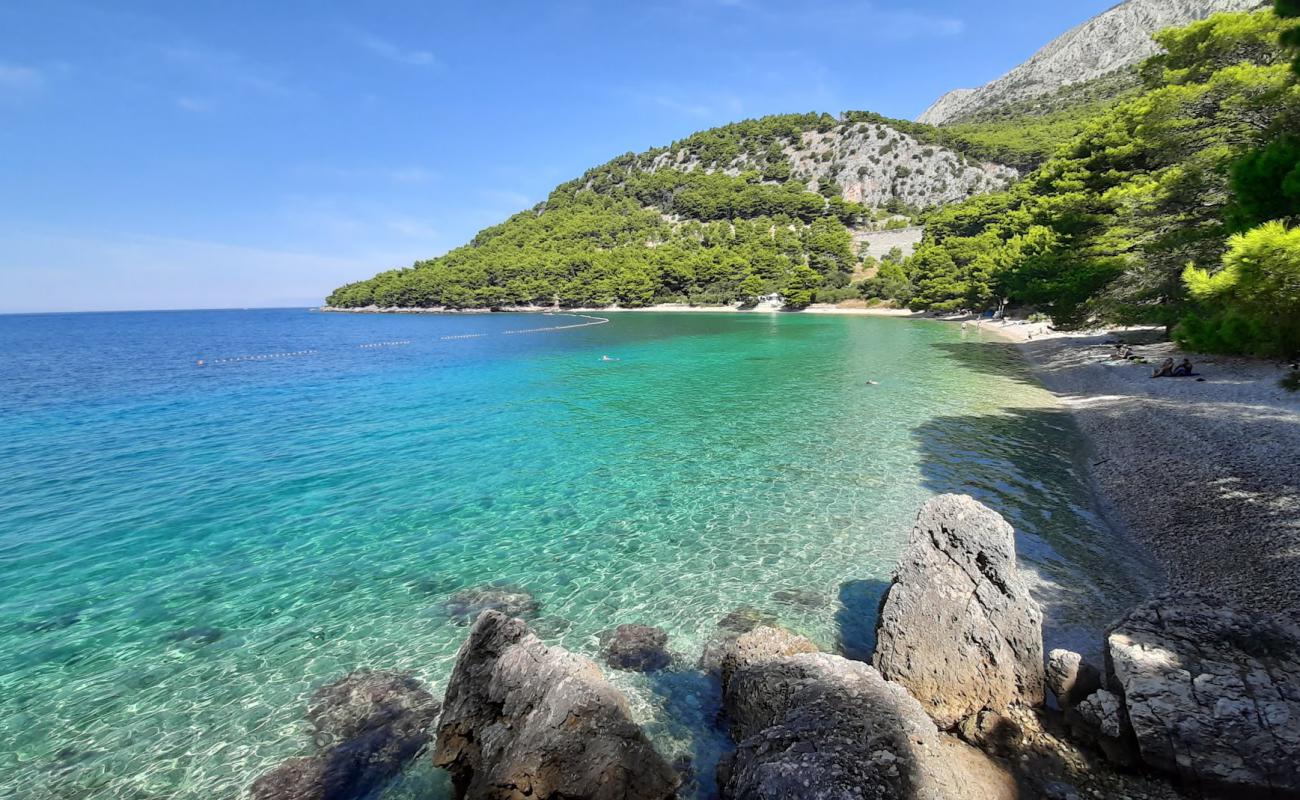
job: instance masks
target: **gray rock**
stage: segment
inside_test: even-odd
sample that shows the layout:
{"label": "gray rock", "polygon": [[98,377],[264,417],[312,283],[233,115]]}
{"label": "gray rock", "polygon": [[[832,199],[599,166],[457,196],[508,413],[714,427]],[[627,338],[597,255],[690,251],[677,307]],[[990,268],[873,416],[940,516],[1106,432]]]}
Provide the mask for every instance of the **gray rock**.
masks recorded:
{"label": "gray rock", "polygon": [[1073,735],[1100,748],[1111,762],[1127,767],[1136,765],[1139,760],[1135,740],[1126,715],[1122,697],[1100,688],[1066,712],[1066,721]]}
{"label": "gray rock", "polygon": [[697,664],[698,669],[709,674],[715,674],[719,672],[722,660],[727,650],[739,636],[761,626],[776,626],[777,616],[747,606],[733,610],[720,619],[714,632],[706,642]]}
{"label": "gray rock", "polygon": [[920,511],[908,546],[898,564],[879,617],[873,663],[885,678],[903,684],[943,729],[953,728],[966,718],[985,709],[1004,713],[1012,704],[1039,705],[1045,700],[1041,612],[1016,568],[1014,530],[1000,515],[967,496],[943,495],[933,499]]}
{"label": "gray rock", "polygon": [[[823,653],[763,656],[760,648],[753,648],[744,663],[738,664],[724,685],[727,710],[739,739],[735,754],[720,772],[722,797],[761,800],[884,798],[1011,800],[1017,796],[1013,779],[979,751],[941,734],[916,701],[901,686],[885,681],[876,670],[866,664]],[[789,641],[774,631],[767,641],[776,644]]]}
{"label": "gray rock", "polygon": [[483,611],[492,610],[514,617],[524,617],[534,614],[540,610],[541,604],[532,593],[522,588],[509,585],[489,585],[463,589],[452,594],[444,606],[447,615],[458,625],[468,625],[476,620]]}
{"label": "gray rock", "polygon": [[724,706],[731,724],[733,738],[739,740],[767,724],[772,714],[765,704],[771,699],[758,695],[728,692],[735,683],[733,676],[743,668],[785,657],[801,654],[818,652],[817,646],[809,639],[775,627],[759,627],[728,642],[721,657],[719,668],[723,686]]}
{"label": "gray rock", "polygon": [[1054,649],[1048,655],[1046,669],[1046,680],[1048,686],[1056,697],[1059,705],[1064,710],[1076,705],[1101,687],[1101,673],[1097,668],[1085,662],[1080,654],[1065,649]]}
{"label": "gray rock", "polygon": [[958,121],[978,112],[1052,93],[1063,87],[1103,76],[1154,55],[1160,49],[1151,36],[1161,29],[1184,25],[1221,11],[1240,11],[1259,7],[1261,0],[1126,0],[1058,37],[1007,74],[977,89],[957,89],[946,93],[917,118],[919,122],[936,125]]}
{"label": "gray rock", "polygon": [[530,633],[523,622],[489,610],[479,618],[459,652],[438,729],[434,762],[451,772],[458,797],[495,800],[662,800],[673,796],[680,779],[631,720],[625,697],[606,681],[595,663],[558,647],[548,647]]}
{"label": "gray rock", "polygon": [[345,800],[366,795],[397,774],[427,744],[440,704],[414,677],[396,672],[359,670],[316,691],[309,704],[307,718],[312,722],[317,755],[288,760],[255,781],[249,793],[254,800]]}
{"label": "gray rock", "polygon": [[671,663],[672,657],[667,651],[668,634],[659,628],[637,624],[623,624],[614,629],[601,632],[598,636],[605,663],[613,669],[647,672],[659,670]]}
{"label": "gray rock", "polygon": [[964,719],[957,730],[962,739],[992,754],[1004,756],[1012,756],[1020,750],[1024,737],[1024,731],[1021,725],[1014,720],[996,712],[985,710]]}
{"label": "gray rock", "polygon": [[1300,627],[1294,620],[1233,609],[1205,596],[1185,593],[1157,597],[1131,611],[1108,635],[1108,664],[1113,686],[1122,691],[1125,707],[1143,763],[1175,774],[1191,785],[1261,797],[1300,797]]}

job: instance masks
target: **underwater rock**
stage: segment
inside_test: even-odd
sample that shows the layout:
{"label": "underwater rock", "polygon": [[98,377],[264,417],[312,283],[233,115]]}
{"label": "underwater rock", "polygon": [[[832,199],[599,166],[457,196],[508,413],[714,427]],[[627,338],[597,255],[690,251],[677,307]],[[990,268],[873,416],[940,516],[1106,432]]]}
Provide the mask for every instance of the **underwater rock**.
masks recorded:
{"label": "underwater rock", "polygon": [[605,679],[596,663],[558,647],[546,647],[521,621],[489,610],[480,616],[459,652],[445,698],[444,710],[438,727],[434,763],[451,773],[458,798],[513,800],[524,797],[578,800],[667,800],[675,795],[680,779],[632,721],[626,698]]}
{"label": "underwater rock", "polygon": [[623,624],[612,630],[601,631],[598,635],[605,663],[612,668],[621,670],[649,672],[665,668],[673,659],[666,649],[668,634],[660,628],[636,624]]}
{"label": "underwater rock", "polygon": [[489,610],[497,611],[511,617],[525,617],[536,613],[542,606],[532,593],[522,588],[509,585],[490,585],[466,588],[453,593],[444,606],[446,613],[457,625],[466,626],[474,622],[482,612]]}
{"label": "underwater rock", "polygon": [[706,642],[697,663],[697,668],[706,673],[715,674],[720,670],[721,662],[729,645],[741,635],[761,626],[777,626],[777,616],[746,606],[732,610],[718,621],[715,631]]}
{"label": "underwater rock", "polygon": [[948,494],[931,499],[919,513],[908,545],[897,566],[877,623],[877,644],[872,663],[886,679],[900,683],[910,691],[942,729],[952,729],[964,719],[985,709],[1005,713],[1012,704],[1042,705],[1045,691],[1041,611],[1016,568],[1014,530],[1000,515],[968,496]]}
{"label": "underwater rock", "polygon": [[730,612],[719,620],[717,627],[721,630],[738,634],[746,633],[757,627],[767,625],[774,625],[777,621],[776,615],[765,612],[749,606],[742,606]]}
{"label": "underwater rock", "polygon": [[395,775],[431,740],[431,729],[439,711],[439,703],[417,679],[403,673],[361,669],[315,691],[308,705],[307,716],[313,727],[314,741],[319,752],[312,756],[289,759],[256,780],[250,790],[252,800],[346,800],[367,795]]}
{"label": "underwater rock", "polygon": [[775,602],[787,605],[805,608],[818,608],[826,606],[829,602],[828,596],[820,592],[803,589],[794,589],[792,590],[779,590],[772,593],[771,599]]}

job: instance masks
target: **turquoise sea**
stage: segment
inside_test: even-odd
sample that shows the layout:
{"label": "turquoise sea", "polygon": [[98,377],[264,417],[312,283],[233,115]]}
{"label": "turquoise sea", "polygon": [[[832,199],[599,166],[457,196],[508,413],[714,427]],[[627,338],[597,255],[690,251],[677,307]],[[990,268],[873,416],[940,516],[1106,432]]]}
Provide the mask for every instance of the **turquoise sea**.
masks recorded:
{"label": "turquoise sea", "polygon": [[[1008,346],[945,323],[841,316],[668,313],[573,315],[349,315],[290,310],[0,316],[0,796],[19,798],[234,798],[259,773],[309,748],[302,708],[313,689],[358,667],[409,669],[441,691],[466,628],[449,618],[446,602],[457,589],[499,583],[522,587],[541,603],[536,626],[547,640],[596,657],[598,631],[627,621],[666,628],[677,663],[657,674],[610,673],[665,756],[689,754],[706,777],[725,742],[715,729],[716,689],[693,665],[720,616],[740,607],[758,608],[831,649],[861,656],[868,652],[876,604],[917,509],[937,491],[970,492],[1011,518],[1049,619],[1048,643],[1089,647],[1097,627],[1141,589],[1142,566],[1094,511],[1076,431]],[[443,777],[422,758],[384,797],[443,797]]]}

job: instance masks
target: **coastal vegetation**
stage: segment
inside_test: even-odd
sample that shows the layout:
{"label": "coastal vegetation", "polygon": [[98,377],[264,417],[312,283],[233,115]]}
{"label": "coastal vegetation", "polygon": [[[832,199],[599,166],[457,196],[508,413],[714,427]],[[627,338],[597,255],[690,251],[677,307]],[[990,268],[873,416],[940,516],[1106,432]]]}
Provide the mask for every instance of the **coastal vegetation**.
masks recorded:
{"label": "coastal vegetation", "polygon": [[1185,344],[1200,349],[1273,355],[1296,353],[1300,323],[1296,242],[1283,223],[1300,212],[1300,147],[1292,131],[1300,129],[1300,92],[1281,38],[1295,35],[1296,25],[1268,11],[1251,14],[1223,14],[1156,36],[1166,52],[1147,61],[1139,70],[1145,90],[1097,115],[1055,155],[1008,192],[974,198],[929,214],[925,240],[909,263],[912,308],[938,310],[986,308],[1001,302],[1044,309],[1061,325],[1089,320],[1156,323],[1174,327]]}
{"label": "coastal vegetation", "polygon": [[[1283,356],[1300,350],[1300,305],[1293,225],[1300,210],[1300,90],[1292,60],[1299,30],[1295,0],[1280,0],[1276,12],[1227,13],[1155,35],[1162,52],[1133,68],[937,127],[864,112],[772,116],[703,131],[667,147],[618,157],[555,189],[545,202],[477,235],[470,243],[443,256],[339,288],[328,299],[330,306],[487,307],[530,305],[641,307],[657,303],[741,303],[779,292],[791,308],[858,297],[929,311],[980,310],[1009,305],[1045,312],[1060,326],[1097,322],[1162,324],[1190,347]],[[961,201],[918,208],[904,202],[899,183],[943,156],[954,173],[972,164],[1007,164],[1024,171],[1023,179],[1006,186],[976,184]],[[825,172],[811,173],[808,165],[843,157],[851,142],[867,171],[901,145],[917,148],[912,160],[889,169],[894,185],[887,200],[867,207]],[[916,222],[925,223],[924,239],[911,257],[878,263],[853,244],[877,230]]]}

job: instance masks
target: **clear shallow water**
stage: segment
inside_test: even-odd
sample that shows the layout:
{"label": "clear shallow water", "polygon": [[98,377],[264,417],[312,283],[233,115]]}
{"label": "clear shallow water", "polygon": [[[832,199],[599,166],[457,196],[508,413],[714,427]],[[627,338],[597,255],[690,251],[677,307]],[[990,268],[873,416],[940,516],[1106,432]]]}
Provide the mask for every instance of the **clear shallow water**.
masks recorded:
{"label": "clear shallow water", "polygon": [[[541,601],[547,639],[595,656],[597,632],[622,621],[664,626],[680,666],[656,675],[612,674],[665,754],[691,753],[706,776],[723,742],[709,728],[717,707],[714,687],[691,667],[720,616],[743,605],[765,610],[830,649],[867,652],[876,603],[918,507],[936,491],[973,492],[1012,519],[1050,617],[1049,641],[1087,647],[1091,631],[1142,589],[1130,554],[1098,521],[1082,481],[1076,433],[1009,348],[941,323],[810,315],[605,314],[609,324],[512,336],[505,331],[585,322],[577,317],[345,315],[279,310],[0,317],[0,772],[0,795],[27,798],[204,798],[235,795],[263,770],[308,748],[302,709],[312,689],[359,666],[409,669],[441,690],[466,629],[449,620],[443,604],[456,589],[500,581],[525,587]],[[390,797],[441,797],[446,787],[425,759],[385,793]],[[826,599],[807,607],[779,603],[774,591],[812,589]]]}

